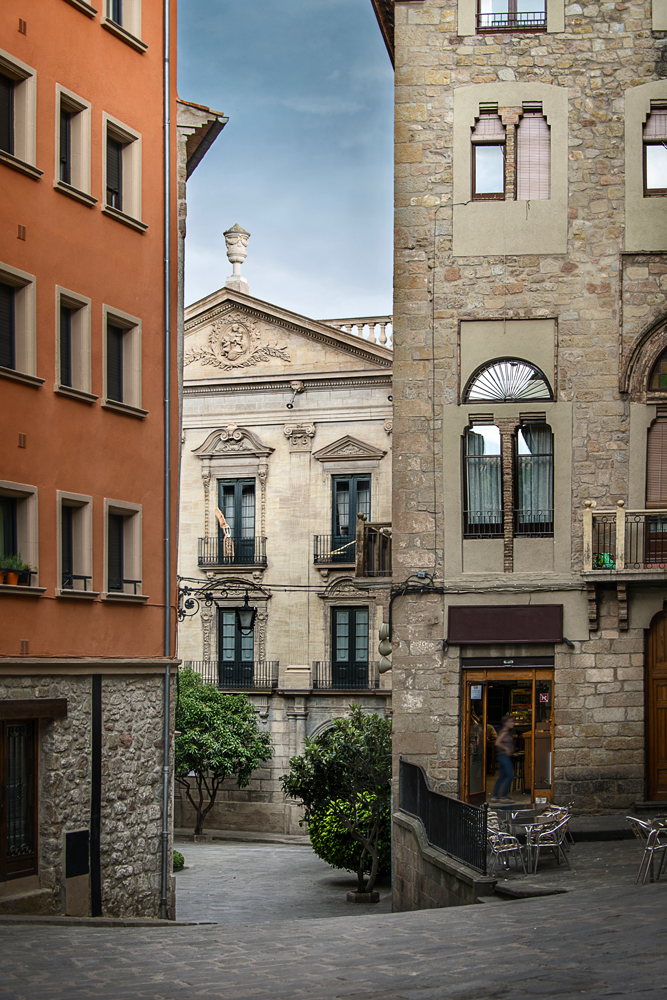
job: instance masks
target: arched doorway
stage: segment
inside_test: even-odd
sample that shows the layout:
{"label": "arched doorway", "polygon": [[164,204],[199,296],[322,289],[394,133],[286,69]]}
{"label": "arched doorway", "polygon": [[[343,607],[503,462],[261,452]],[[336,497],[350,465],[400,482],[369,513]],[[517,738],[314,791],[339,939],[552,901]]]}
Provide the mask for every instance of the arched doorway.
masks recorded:
{"label": "arched doorway", "polygon": [[647,648],[645,694],[647,731],[648,800],[667,799],[667,612],[664,611],[654,617],[649,631]]}

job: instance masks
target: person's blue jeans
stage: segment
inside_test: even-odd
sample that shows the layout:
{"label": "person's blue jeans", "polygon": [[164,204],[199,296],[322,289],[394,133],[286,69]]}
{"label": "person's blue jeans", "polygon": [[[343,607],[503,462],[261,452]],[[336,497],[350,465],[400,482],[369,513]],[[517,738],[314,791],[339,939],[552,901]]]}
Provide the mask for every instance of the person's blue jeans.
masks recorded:
{"label": "person's blue jeans", "polygon": [[493,798],[505,797],[507,796],[513,780],[514,776],[513,766],[511,757],[503,754],[497,757],[499,768],[499,776],[495,785],[493,793]]}

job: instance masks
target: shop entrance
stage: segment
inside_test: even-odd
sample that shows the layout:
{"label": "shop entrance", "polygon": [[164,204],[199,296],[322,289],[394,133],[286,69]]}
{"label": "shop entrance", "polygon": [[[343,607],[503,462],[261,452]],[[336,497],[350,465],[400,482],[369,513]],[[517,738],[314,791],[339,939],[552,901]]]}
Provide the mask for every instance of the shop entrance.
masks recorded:
{"label": "shop entrance", "polygon": [[515,741],[514,780],[508,795],[519,803],[533,801],[537,795],[551,801],[553,796],[553,667],[538,666],[513,669],[492,666],[484,668],[478,667],[463,670],[463,798],[472,804],[481,804],[492,796],[498,773],[494,741],[503,716],[511,714],[515,719],[514,735]]}

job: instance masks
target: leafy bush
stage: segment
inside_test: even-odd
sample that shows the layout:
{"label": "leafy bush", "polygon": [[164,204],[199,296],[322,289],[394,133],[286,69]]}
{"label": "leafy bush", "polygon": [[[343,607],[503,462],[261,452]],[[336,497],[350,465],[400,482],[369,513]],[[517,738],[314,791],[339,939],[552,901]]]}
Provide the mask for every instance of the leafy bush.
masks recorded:
{"label": "leafy bush", "polygon": [[178,851],[173,851],[173,870],[175,871],[180,869],[184,867],[184,856]]}
{"label": "leafy bush", "polygon": [[[344,811],[351,819],[351,809],[346,802],[340,800],[325,810],[311,813],[308,825],[308,831],[313,849],[320,858],[336,869],[358,872],[363,846],[361,842],[353,837],[346,826],[340,820],[338,810]],[[378,874],[388,874],[391,869],[391,849],[390,816],[389,809],[386,805],[380,814],[382,826],[378,845],[379,853]],[[367,837],[372,826],[373,818],[370,802],[370,795],[365,795],[366,803],[358,807],[357,814],[360,829]],[[370,873],[372,865],[372,856],[367,853],[364,860],[364,874]]]}

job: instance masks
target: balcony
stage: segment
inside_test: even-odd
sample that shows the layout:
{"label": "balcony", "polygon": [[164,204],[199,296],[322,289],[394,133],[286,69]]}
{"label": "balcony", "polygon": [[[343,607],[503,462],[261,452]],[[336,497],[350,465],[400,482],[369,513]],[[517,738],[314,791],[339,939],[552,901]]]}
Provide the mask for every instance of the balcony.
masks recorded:
{"label": "balcony", "polygon": [[624,579],[657,577],[663,579],[667,570],[667,510],[626,510],[623,501],[619,501],[616,510],[594,510],[590,501],[586,501],[586,508],[583,514],[584,535],[583,572],[601,578],[621,575]]}
{"label": "balcony", "polygon": [[314,535],[314,564],[340,564],[355,565],[355,538],[350,539],[346,536]]}
{"label": "balcony", "polygon": [[356,526],[356,544],[355,577],[392,577],[392,530],[391,523],[367,522],[364,514],[358,514]]}
{"label": "balcony", "polygon": [[221,539],[216,536],[198,538],[198,563],[199,567],[250,566],[266,566],[266,538],[260,536],[235,539]]}
{"label": "balcony", "polygon": [[185,660],[183,665],[190,668],[201,676],[204,683],[213,684],[222,689],[243,690],[269,690],[277,688],[279,673],[279,661],[241,661],[235,662],[199,661],[191,661]]}
{"label": "balcony", "polygon": [[312,690],[374,690],[379,688],[379,672],[377,663],[353,664],[344,664],[327,661],[314,661],[312,667]]}
{"label": "balcony", "polygon": [[546,13],[543,11],[525,12],[477,13],[477,27],[479,32],[492,31],[537,31],[545,30],[547,25]]}

